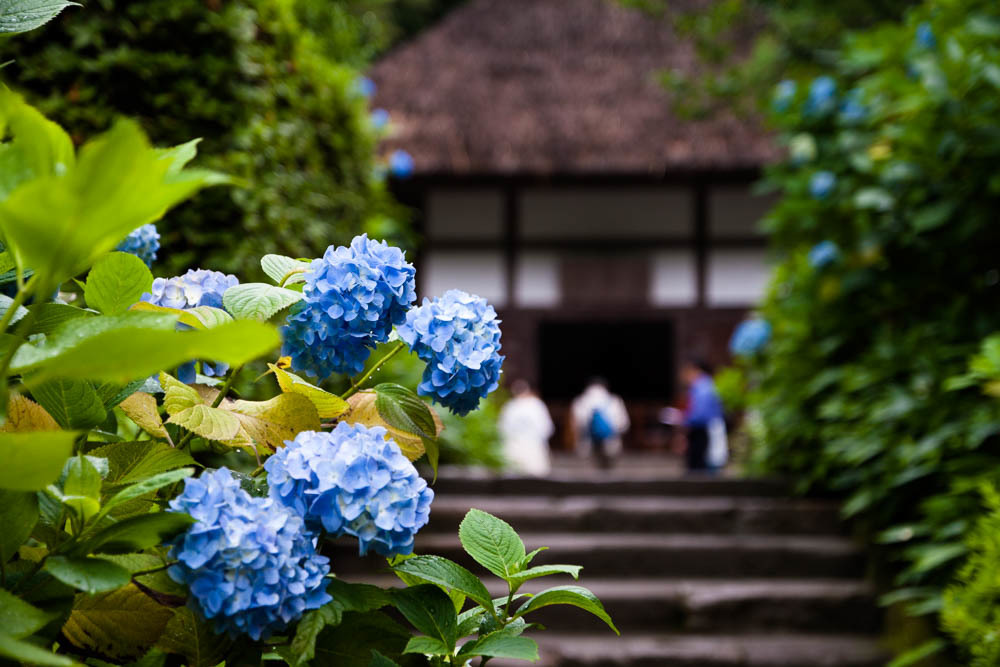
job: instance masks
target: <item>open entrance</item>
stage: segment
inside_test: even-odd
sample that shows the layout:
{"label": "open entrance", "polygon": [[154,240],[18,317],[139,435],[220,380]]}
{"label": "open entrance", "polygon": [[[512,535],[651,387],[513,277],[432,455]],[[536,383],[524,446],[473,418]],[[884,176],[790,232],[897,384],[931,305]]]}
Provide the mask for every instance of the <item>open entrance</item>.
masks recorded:
{"label": "open entrance", "polygon": [[612,391],[622,396],[626,401],[665,402],[672,398],[675,386],[674,331],[673,323],[668,320],[615,320],[611,321],[566,321],[542,323],[540,327],[540,387],[542,396],[548,400],[558,401],[571,400],[581,392],[590,378],[600,376],[607,380]]}

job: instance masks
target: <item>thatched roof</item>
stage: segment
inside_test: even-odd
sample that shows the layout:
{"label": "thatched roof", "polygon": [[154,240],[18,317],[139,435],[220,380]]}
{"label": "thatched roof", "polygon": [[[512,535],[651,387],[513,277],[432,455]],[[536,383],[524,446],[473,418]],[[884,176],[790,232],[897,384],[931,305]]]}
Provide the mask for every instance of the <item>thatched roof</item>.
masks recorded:
{"label": "thatched roof", "polygon": [[386,143],[387,150],[402,148],[413,155],[417,174],[659,174],[677,170],[732,169],[758,166],[775,156],[770,140],[754,123],[728,115],[700,121],[681,120],[671,113],[667,95],[655,75],[666,68],[690,71],[698,62],[691,45],[675,37],[665,23],[607,0],[470,0],[413,40],[392,51],[375,65],[370,75],[378,86],[373,105],[390,111],[393,131]]}

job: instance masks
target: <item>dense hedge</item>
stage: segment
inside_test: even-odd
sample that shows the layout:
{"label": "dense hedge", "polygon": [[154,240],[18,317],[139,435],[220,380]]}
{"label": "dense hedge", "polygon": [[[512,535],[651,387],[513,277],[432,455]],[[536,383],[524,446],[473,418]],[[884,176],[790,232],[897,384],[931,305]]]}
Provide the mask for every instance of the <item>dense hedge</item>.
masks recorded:
{"label": "dense hedge", "polygon": [[1000,200],[1000,131],[1000,5],[986,0],[930,0],[908,12],[904,20],[849,35],[825,76],[780,84],[774,98],[775,119],[784,132],[789,159],[769,172],[768,181],[783,197],[766,222],[775,249],[782,258],[761,311],[775,332],[767,350],[754,360],[752,372],[759,384],[753,402],[763,421],[755,458],[758,469],[790,475],[803,488],[825,488],[846,496],[845,514],[862,519],[885,549],[896,589],[885,602],[905,602],[913,613],[936,613],[941,607],[941,588],[951,580],[967,549],[963,540],[982,511],[981,484],[1000,481],[1000,405],[971,382],[957,381],[984,337],[1000,329],[1000,226],[995,223]]}
{"label": "dense hedge", "polygon": [[5,56],[17,61],[5,70],[7,79],[80,140],[108,127],[113,117],[124,115],[138,119],[156,144],[171,145],[202,136],[200,164],[243,178],[247,188],[214,191],[174,212],[160,225],[166,247],[161,256],[161,270],[175,272],[194,263],[258,276],[255,258],[268,251],[297,256],[317,256],[330,242],[346,240],[372,222],[383,236],[398,231],[385,223],[386,216],[399,216],[385,190],[375,159],[376,129],[372,126],[359,72],[363,24],[339,3],[314,0],[101,0],[67,12],[45,28],[5,44]]}

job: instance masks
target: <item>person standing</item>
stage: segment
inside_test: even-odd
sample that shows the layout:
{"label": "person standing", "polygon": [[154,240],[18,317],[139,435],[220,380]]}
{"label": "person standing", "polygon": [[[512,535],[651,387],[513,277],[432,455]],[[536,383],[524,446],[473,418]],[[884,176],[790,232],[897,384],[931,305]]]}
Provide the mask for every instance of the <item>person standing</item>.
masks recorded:
{"label": "person standing", "polygon": [[610,392],[606,381],[601,378],[593,378],[583,392],[571,404],[571,416],[576,438],[576,450],[582,456],[595,455],[600,468],[609,469],[622,450],[622,437],[631,425],[623,399]]}
{"label": "person standing", "polygon": [[523,379],[513,382],[512,389],[513,396],[501,409],[498,421],[498,428],[502,439],[504,456],[509,470],[533,476],[547,476],[551,470],[551,465],[548,441],[554,431],[554,425],[546,405],[532,390],[531,386]]}
{"label": "person standing", "polygon": [[687,445],[685,455],[688,471],[695,472],[716,470],[724,466],[728,457],[723,407],[712,377],[712,368],[701,359],[690,359],[683,365],[682,378],[688,388],[688,399],[683,420],[687,436]]}

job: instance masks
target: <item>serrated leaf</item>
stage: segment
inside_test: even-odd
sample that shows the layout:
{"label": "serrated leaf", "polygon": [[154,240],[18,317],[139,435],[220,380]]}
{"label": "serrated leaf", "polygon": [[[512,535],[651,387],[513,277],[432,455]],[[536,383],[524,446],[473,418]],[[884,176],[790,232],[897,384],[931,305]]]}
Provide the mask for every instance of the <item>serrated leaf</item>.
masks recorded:
{"label": "serrated leaf", "polygon": [[70,305],[59,303],[46,302],[32,305],[27,309],[35,315],[29,333],[34,334],[50,334],[57,330],[64,323],[69,320],[86,317],[93,317],[97,315],[90,311]]}
{"label": "serrated leaf", "polygon": [[400,655],[410,637],[409,632],[382,612],[371,612],[367,613],[345,613],[340,625],[326,628],[320,635],[316,644],[316,664],[325,665],[350,665],[367,664],[374,650],[389,656]]}
{"label": "serrated leaf", "polygon": [[[28,539],[39,519],[39,505],[36,493],[25,491],[12,491],[0,490],[0,525],[4,526],[0,533],[0,562],[7,563],[17,552],[19,547]],[[5,627],[1,620],[0,627]]]}
{"label": "serrated leaf", "polygon": [[188,667],[214,667],[225,660],[233,646],[234,641],[223,635],[219,635],[214,632],[208,623],[198,617],[191,609],[182,607],[176,610],[157,642],[157,646],[166,652],[185,656]]}
{"label": "serrated leaf", "polygon": [[46,410],[33,401],[17,393],[12,393],[8,401],[7,420],[0,428],[0,432],[18,432],[51,431],[60,430],[60,426]]}
{"label": "serrated leaf", "polygon": [[389,592],[370,584],[347,582],[337,578],[333,578],[328,581],[327,591],[341,607],[346,612],[366,612],[378,610],[390,604]]}
{"label": "serrated leaf", "polygon": [[60,0],[0,0],[0,33],[14,33],[30,31],[43,25],[54,18],[65,8],[71,6],[81,6],[77,3]]}
{"label": "serrated leaf", "polygon": [[412,575],[430,583],[436,584],[451,590],[459,591],[487,609],[492,609],[492,599],[489,592],[479,578],[462,566],[445,558],[437,556],[416,556],[398,563],[393,567],[394,571]]}
{"label": "serrated leaf", "polygon": [[64,469],[65,479],[62,485],[62,502],[73,509],[86,521],[99,511],[99,503],[102,480],[101,474],[88,457],[79,455],[68,460]]}
{"label": "serrated leaf", "polygon": [[262,257],[261,262],[261,266],[266,275],[272,279],[277,284],[282,285],[290,276],[304,272],[309,269],[311,263],[280,255],[269,254]]}
{"label": "serrated leaf", "polygon": [[440,639],[424,636],[417,636],[410,639],[403,652],[407,654],[421,654],[442,656],[451,654],[451,649]]}
{"label": "serrated leaf", "polygon": [[133,304],[139,301],[143,293],[150,291],[153,283],[152,273],[143,261],[134,255],[122,252],[112,252],[97,261],[88,274],[84,295],[88,306],[96,309],[107,315],[115,315],[123,313]]}
{"label": "serrated leaf", "polygon": [[143,480],[159,473],[186,466],[195,465],[195,461],[186,453],[162,442],[152,441],[112,443],[92,450],[91,454],[106,458],[109,463],[109,473],[106,479],[106,486],[118,486]]}
{"label": "serrated leaf", "polygon": [[[280,336],[274,327],[258,322],[240,321],[205,330],[174,331],[175,319],[170,315],[130,312],[122,315],[70,320],[42,344],[20,346],[10,369],[17,374],[34,371],[27,381],[30,386],[35,386],[51,378],[83,378],[124,384],[196,359],[211,359],[237,366],[267,354],[280,345]],[[108,355],[107,350],[115,350],[115,355]]]}
{"label": "serrated leaf", "polygon": [[233,321],[233,317],[221,309],[205,306],[186,309],[171,308],[142,301],[131,304],[129,311],[134,312],[147,312],[175,316],[178,322],[194,329],[202,330],[228,323]]}
{"label": "serrated leaf", "polygon": [[191,468],[181,468],[181,469],[163,472],[131,485],[120,491],[105,502],[97,517],[98,520],[116,507],[122,504],[156,491],[163,487],[177,483],[194,474],[195,470]]}
{"label": "serrated leaf", "polygon": [[70,457],[77,433],[69,431],[47,431],[27,433],[0,433],[0,460],[3,464],[0,468],[0,488],[12,490],[33,491],[45,488],[58,478],[66,461]]}
{"label": "serrated leaf", "polygon": [[372,657],[370,662],[368,663],[368,667],[399,667],[398,663],[381,654],[381,653],[375,650],[372,650]]}
{"label": "serrated leaf", "polygon": [[523,605],[518,610],[514,617],[521,617],[531,611],[547,606],[558,604],[562,604],[574,606],[589,612],[604,621],[617,634],[621,635],[599,600],[592,592],[585,588],[576,586],[561,586],[548,589],[533,596]]}
{"label": "serrated leaf", "polygon": [[232,414],[223,410],[206,405],[202,397],[197,390],[184,384],[166,373],[160,373],[160,381],[165,391],[163,406],[170,417],[167,422],[177,424],[207,439],[219,441],[231,441],[240,434],[241,428],[239,420]]}
{"label": "serrated leaf", "polygon": [[247,401],[239,400],[225,404],[225,409],[231,412],[239,421],[244,434],[258,445],[268,450],[273,451],[282,446],[286,440],[292,440],[299,432],[320,429],[320,421],[315,405],[305,396],[294,392],[280,395],[266,401]]}
{"label": "serrated leaf", "polygon": [[31,605],[4,589],[0,589],[0,631],[14,638],[21,638],[29,636],[44,626],[52,619],[52,615]]}
{"label": "serrated leaf", "polygon": [[274,364],[269,363],[268,367],[274,373],[280,388],[282,392],[301,394],[310,400],[315,406],[320,419],[335,419],[351,408],[349,404],[338,396],[322,389],[308,382],[302,378],[285,370]]}
{"label": "serrated leaf", "polygon": [[[8,310],[14,306],[14,299],[5,295],[0,294],[0,317],[4,316]],[[29,311],[23,306],[17,306],[15,313],[11,320],[11,325],[15,324],[25,317]]]}
{"label": "serrated leaf", "polygon": [[577,580],[582,566],[573,565],[553,564],[551,565],[542,565],[520,571],[508,579],[511,588],[516,591],[524,582],[536,578],[558,574],[568,574]]}
{"label": "serrated leaf", "polygon": [[[377,408],[377,396],[374,390],[359,392],[349,397],[347,401],[350,406],[350,412],[343,416],[341,420],[350,423],[358,423],[368,426],[380,426],[386,429],[390,438],[397,443],[404,455],[412,461],[419,459],[426,451],[424,439],[420,436],[396,427],[386,421],[379,412]],[[438,434],[443,430],[443,425],[434,414],[435,424]]]}
{"label": "serrated leaf", "polygon": [[[57,124],[47,119],[36,109],[25,103],[22,97],[5,88],[0,93],[0,123],[6,126],[4,150],[0,160],[0,199],[5,199],[21,184],[41,176],[55,175],[74,163],[73,143],[68,134]],[[16,260],[15,253],[5,244],[5,252]],[[11,271],[10,282],[16,281],[16,272]],[[23,271],[25,279],[29,271]]]}
{"label": "serrated leaf", "polygon": [[126,415],[137,425],[149,434],[159,438],[168,439],[168,435],[159,412],[159,408],[156,398],[149,394],[141,392],[136,392],[121,402],[119,406]]}
{"label": "serrated leaf", "polygon": [[74,588],[90,594],[101,593],[114,590],[126,585],[130,582],[131,576],[128,570],[112,562],[99,558],[86,557],[78,558],[70,558],[63,556],[51,556],[45,561],[44,570],[60,581]]}
{"label": "serrated leaf", "polygon": [[464,658],[470,658],[476,656],[487,656],[493,658],[502,658],[533,661],[539,660],[537,643],[530,638],[499,633],[492,633],[483,637],[469,642],[462,646],[457,656]]}
{"label": "serrated leaf", "polygon": [[336,600],[318,609],[310,611],[303,615],[296,627],[296,631],[289,647],[293,667],[306,664],[315,657],[315,646],[318,635],[326,626],[336,626],[341,622],[342,614],[342,607]]}
{"label": "serrated leaf", "polygon": [[526,554],[523,543],[512,527],[500,519],[475,508],[469,510],[459,527],[459,538],[465,551],[477,562],[495,575],[507,580],[517,573]]}
{"label": "serrated leaf", "polygon": [[457,616],[450,598],[436,585],[421,585],[391,592],[391,599],[393,604],[416,629],[428,636],[441,641],[449,654],[454,647],[457,639]]}
{"label": "serrated leaf", "polygon": [[105,528],[72,550],[72,555],[82,556],[91,553],[127,553],[156,546],[184,531],[194,520],[186,514],[171,512],[156,512],[126,518]]}
{"label": "serrated leaf", "polygon": [[35,386],[32,390],[32,396],[55,420],[62,428],[86,430],[103,423],[107,416],[103,403],[91,383],[84,380],[62,380],[56,379]]}
{"label": "serrated leaf", "polygon": [[236,319],[266,321],[279,312],[299,301],[303,298],[303,293],[264,283],[244,283],[227,289],[223,296],[223,305]]}
{"label": "serrated leaf", "polygon": [[132,583],[122,588],[106,593],[95,595],[79,595],[75,598],[73,608],[63,628],[63,634],[74,645],[83,650],[94,651],[102,655],[119,660],[139,658],[157,642],[174,613],[171,609],[161,606]]}

